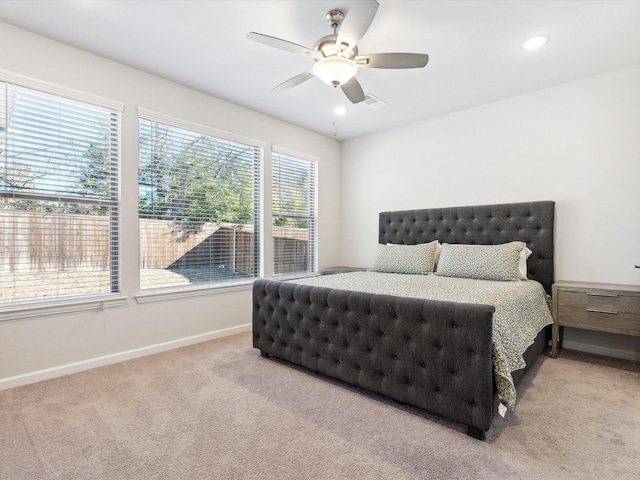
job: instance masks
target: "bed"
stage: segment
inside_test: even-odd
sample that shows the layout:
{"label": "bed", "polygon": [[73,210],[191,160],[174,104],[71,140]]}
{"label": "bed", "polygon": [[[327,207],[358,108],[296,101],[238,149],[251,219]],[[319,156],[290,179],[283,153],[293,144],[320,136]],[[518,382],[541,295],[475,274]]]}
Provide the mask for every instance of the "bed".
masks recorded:
{"label": "bed", "polygon": [[[483,440],[500,403],[496,382],[493,333],[495,306],[481,303],[467,303],[400,296],[274,280],[258,279],[253,284],[253,345],[264,357],[273,356],[404,403],[438,414],[467,426],[467,434]],[[527,262],[527,279],[538,282],[548,295],[554,280],[554,201],[520,203],[382,212],[379,217],[379,245],[423,245],[437,240],[443,245],[502,245],[511,242],[524,242],[531,252]],[[517,385],[531,364],[546,346],[549,338],[549,327],[540,330],[522,356],[525,366],[511,373],[513,384]]]}

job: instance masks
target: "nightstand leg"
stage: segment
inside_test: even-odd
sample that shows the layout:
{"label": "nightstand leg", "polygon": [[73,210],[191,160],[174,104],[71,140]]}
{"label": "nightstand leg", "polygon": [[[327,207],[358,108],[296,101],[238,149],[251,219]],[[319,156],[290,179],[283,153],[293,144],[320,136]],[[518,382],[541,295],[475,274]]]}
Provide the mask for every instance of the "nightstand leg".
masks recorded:
{"label": "nightstand leg", "polygon": [[559,326],[558,329],[558,348],[562,348],[563,342],[563,334],[564,328],[563,326]]}
{"label": "nightstand leg", "polygon": [[556,324],[554,324],[552,328],[552,358],[557,358],[558,349],[562,348],[563,327]]}

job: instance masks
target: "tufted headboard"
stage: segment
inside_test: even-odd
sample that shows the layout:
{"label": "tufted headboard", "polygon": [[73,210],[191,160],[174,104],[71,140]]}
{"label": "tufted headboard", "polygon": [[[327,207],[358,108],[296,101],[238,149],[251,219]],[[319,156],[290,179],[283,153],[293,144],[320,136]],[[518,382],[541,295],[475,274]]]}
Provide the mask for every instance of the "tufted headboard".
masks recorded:
{"label": "tufted headboard", "polygon": [[524,241],[532,252],[528,260],[528,277],[541,283],[549,295],[554,281],[554,212],[555,202],[551,201],[533,202],[411,210],[379,213],[379,243],[384,244],[389,243],[410,245],[429,242],[438,239],[441,243],[462,244],[500,244],[512,241]]}

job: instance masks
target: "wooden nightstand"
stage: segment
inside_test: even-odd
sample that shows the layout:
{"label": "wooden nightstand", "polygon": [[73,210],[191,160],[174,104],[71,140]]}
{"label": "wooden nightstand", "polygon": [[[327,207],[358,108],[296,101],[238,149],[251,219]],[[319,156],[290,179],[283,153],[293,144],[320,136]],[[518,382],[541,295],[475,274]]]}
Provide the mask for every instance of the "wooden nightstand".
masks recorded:
{"label": "wooden nightstand", "polygon": [[323,271],[323,275],[330,275],[334,274],[354,272],[360,271],[364,271],[368,270],[366,268],[356,267],[344,267],[341,266],[337,267],[329,267],[324,269]]}
{"label": "wooden nightstand", "polygon": [[556,358],[558,348],[562,347],[563,326],[627,335],[640,336],[640,286],[561,281],[552,285],[552,310],[554,321],[552,333],[552,357]]}

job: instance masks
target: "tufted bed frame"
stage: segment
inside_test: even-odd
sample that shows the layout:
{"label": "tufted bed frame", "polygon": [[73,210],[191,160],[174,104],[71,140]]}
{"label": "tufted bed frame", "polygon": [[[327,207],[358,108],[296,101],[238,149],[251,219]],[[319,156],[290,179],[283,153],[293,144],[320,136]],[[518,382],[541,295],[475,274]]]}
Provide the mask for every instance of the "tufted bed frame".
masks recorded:
{"label": "tufted bed frame", "polygon": [[[328,376],[465,424],[469,435],[482,439],[490,428],[498,402],[492,368],[492,318],[495,308],[489,305],[457,303],[373,294],[259,279],[253,285],[253,345],[265,357],[272,355]],[[549,295],[554,278],[554,201],[383,212],[379,218],[379,243],[414,244],[429,242],[436,239],[443,243],[476,244],[500,244],[515,240],[524,241],[533,252],[528,261],[528,277],[541,283]],[[547,344],[550,329],[544,328],[524,355],[528,367]],[[513,372],[514,383],[518,383],[528,368]],[[424,345],[421,349],[405,348],[409,341]]]}

